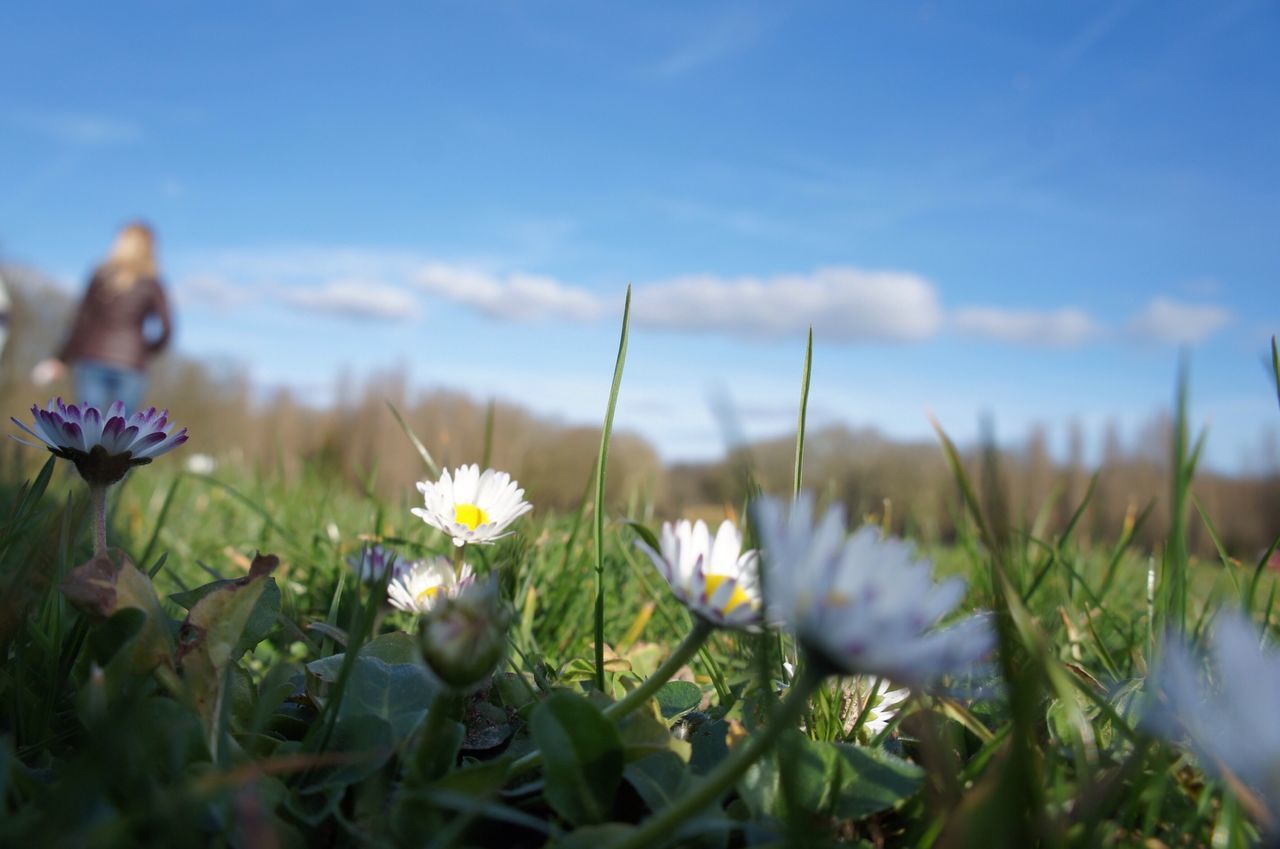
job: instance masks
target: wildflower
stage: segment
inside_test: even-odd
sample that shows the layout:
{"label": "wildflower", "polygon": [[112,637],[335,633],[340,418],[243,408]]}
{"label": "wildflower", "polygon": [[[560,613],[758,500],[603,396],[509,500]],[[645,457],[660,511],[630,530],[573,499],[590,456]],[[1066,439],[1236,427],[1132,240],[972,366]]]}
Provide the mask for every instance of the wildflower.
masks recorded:
{"label": "wildflower", "polygon": [[185,465],[186,471],[195,474],[202,474],[207,475],[211,474],[216,470],[217,462],[215,458],[211,455],[203,453],[193,453],[188,458]]}
{"label": "wildflower", "polygon": [[[1209,649],[1212,686],[1199,674],[1200,662],[1181,642],[1167,641],[1152,676],[1159,700],[1149,707],[1145,724],[1168,740],[1186,743],[1208,773],[1222,775],[1240,794],[1255,817],[1273,832],[1280,812],[1280,729],[1275,720],[1280,713],[1280,653],[1263,651],[1256,631],[1244,615],[1232,612],[1218,616]],[[1246,798],[1249,792],[1258,794],[1255,799]]]}
{"label": "wildflower", "polygon": [[755,550],[742,551],[742,536],[737,527],[728,520],[722,522],[713,539],[706,523],[700,520],[695,523],[683,520],[674,524],[667,522],[662,526],[658,552],[642,541],[637,541],[637,547],[643,551],[670,586],[674,595],[694,613],[717,626],[756,631],[761,623],[762,613],[758,581],[759,557]]}
{"label": "wildflower", "polygon": [[407,565],[400,561],[396,553],[377,544],[363,546],[358,556],[349,557],[347,563],[363,582],[385,581],[396,578],[407,570]]}
{"label": "wildflower", "polygon": [[757,523],[764,545],[766,602],[770,615],[790,625],[812,660],[837,673],[881,676],[909,685],[919,685],[978,660],[993,648],[994,636],[985,617],[974,615],[944,630],[932,627],[962,601],[966,587],[959,577],[934,584],[929,561],[915,558],[909,545],[901,540],[882,538],[879,529],[867,525],[847,538],[840,507],[832,506],[815,526],[813,498],[803,495],[789,508],[773,498],[761,498],[756,504]]}
{"label": "wildflower", "polygon": [[[868,739],[876,737],[891,723],[911,693],[907,688],[894,688],[884,682],[877,684],[876,680],[867,676],[850,677],[840,681],[841,714],[845,735],[852,734],[856,730]],[[862,721],[859,729],[858,721],[861,716]]]}
{"label": "wildflower", "polygon": [[450,535],[456,547],[468,543],[489,543],[505,535],[504,529],[520,516],[532,509],[532,505],[523,500],[524,490],[518,487],[508,473],[487,469],[482,474],[475,464],[459,467],[452,475],[446,470],[437,482],[418,482],[417,487],[424,497],[425,506],[411,511],[426,522]]}
{"label": "wildflower", "polygon": [[22,430],[44,443],[53,455],[72,461],[83,479],[91,486],[106,486],[121,480],[131,467],[149,463],[156,457],[187,441],[187,428],[174,432],[166,411],[159,412],[153,407],[126,417],[124,403],[116,400],[104,413],[93,406],[66,405],[60,397],[50,401],[44,411],[33,405],[34,428],[10,417]]}
{"label": "wildflower", "polygon": [[472,583],[456,596],[447,598],[423,618],[419,633],[419,642],[425,662],[442,681],[455,689],[464,690],[482,681],[490,675],[501,659],[506,646],[506,635],[509,618],[502,606],[496,583],[492,581],[484,585]]}
{"label": "wildflower", "polygon": [[[859,738],[865,741],[876,737],[893,721],[910,695],[910,690],[905,688],[895,688],[886,681],[871,676],[852,676],[838,680],[839,715],[845,735],[859,734]],[[789,662],[783,662],[784,678],[778,685],[779,696],[788,689],[795,678],[795,666]],[[858,721],[861,716],[862,721],[860,727]]]}
{"label": "wildflower", "polygon": [[436,607],[443,599],[454,597],[474,582],[474,576],[470,566],[464,563],[456,574],[452,564],[444,557],[434,557],[413,563],[393,579],[388,587],[388,599],[392,606],[409,613],[424,614]]}

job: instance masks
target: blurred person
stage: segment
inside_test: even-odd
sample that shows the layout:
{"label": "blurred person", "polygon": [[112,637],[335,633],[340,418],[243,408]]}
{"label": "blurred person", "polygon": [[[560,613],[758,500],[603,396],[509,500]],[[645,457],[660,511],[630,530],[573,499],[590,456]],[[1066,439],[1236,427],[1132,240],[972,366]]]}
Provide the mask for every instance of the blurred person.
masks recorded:
{"label": "blurred person", "polygon": [[165,348],[171,336],[172,320],[156,261],[154,232],[145,223],[131,222],[120,231],[106,259],[95,269],[66,338],[56,355],[39,362],[32,371],[32,381],[39,385],[62,377],[70,365],[78,401],[104,409],[119,399],[131,413],[141,405],[146,389],[145,369],[149,360]]}

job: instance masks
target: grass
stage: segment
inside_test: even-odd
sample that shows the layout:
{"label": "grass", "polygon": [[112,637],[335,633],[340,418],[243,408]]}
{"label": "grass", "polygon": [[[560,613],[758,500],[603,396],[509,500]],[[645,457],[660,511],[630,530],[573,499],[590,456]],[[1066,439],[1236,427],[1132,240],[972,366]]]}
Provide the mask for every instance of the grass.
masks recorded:
{"label": "grass", "polygon": [[[537,511],[497,546],[469,549],[479,572],[495,575],[511,618],[506,659],[481,688],[457,698],[422,670],[411,616],[390,609],[344,565],[366,543],[381,542],[412,558],[451,552],[450,541],[411,515],[415,491],[390,504],[375,497],[376,468],[361,492],[312,469],[292,488],[270,472],[225,462],[211,476],[185,473],[174,456],[132,473],[110,499],[111,540],[150,576],[163,616],[126,605],[102,622],[74,609],[59,588],[91,552],[87,495],[71,469],[47,462],[28,480],[0,484],[0,845],[461,846],[622,845],[651,814],[672,810],[769,725],[795,645],[784,636],[714,633],[680,677],[629,718],[611,722],[607,708],[652,673],[691,629],[692,619],[633,545],[648,509],[638,497],[626,511],[608,513],[603,496],[611,422],[626,353],[625,319],[596,468],[574,512]],[[839,681],[821,684],[800,715],[729,789],[673,826],[676,843],[693,846],[1250,846],[1260,837],[1238,798],[1179,749],[1149,737],[1142,723],[1149,667],[1164,634],[1203,638],[1218,607],[1242,604],[1274,639],[1276,582],[1266,562],[1225,550],[1195,497],[1194,473],[1204,437],[1190,434],[1184,390],[1178,390],[1170,537],[1158,551],[1136,550],[1132,541],[1151,507],[1131,514],[1118,539],[1087,539],[1078,524],[1094,491],[1090,486],[1062,529],[1048,534],[1039,505],[1009,505],[1001,495],[997,454],[991,449],[976,480],[940,427],[938,437],[955,479],[959,534],[952,543],[927,547],[937,573],[968,579],[967,610],[993,610],[1000,646],[988,666],[931,692],[916,692],[882,733],[864,732],[870,704],[853,706]],[[183,674],[167,678],[138,667],[143,648],[169,640]],[[812,340],[804,362],[793,488],[801,489]],[[1216,562],[1192,559],[1185,541],[1190,522],[1204,523],[1220,551]],[[210,589],[211,582],[243,578],[259,551],[280,557],[271,576]],[[423,462],[422,477],[434,474],[432,455],[391,408]],[[508,772],[537,748],[539,770]]]}

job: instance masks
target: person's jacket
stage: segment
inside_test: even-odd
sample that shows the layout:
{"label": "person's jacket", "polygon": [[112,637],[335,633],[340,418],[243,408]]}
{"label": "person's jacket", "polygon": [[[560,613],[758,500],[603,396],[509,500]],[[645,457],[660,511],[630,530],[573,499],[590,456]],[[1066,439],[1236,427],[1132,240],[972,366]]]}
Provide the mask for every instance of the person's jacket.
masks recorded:
{"label": "person's jacket", "polygon": [[[148,358],[162,350],[169,340],[172,326],[170,313],[163,289],[156,279],[140,279],[125,289],[111,285],[106,274],[100,270],[92,279],[82,300],[71,329],[57,356],[64,362],[73,363],[79,360],[93,360],[128,368],[143,370]],[[153,317],[159,322],[159,333],[148,339],[145,330],[148,319]]]}

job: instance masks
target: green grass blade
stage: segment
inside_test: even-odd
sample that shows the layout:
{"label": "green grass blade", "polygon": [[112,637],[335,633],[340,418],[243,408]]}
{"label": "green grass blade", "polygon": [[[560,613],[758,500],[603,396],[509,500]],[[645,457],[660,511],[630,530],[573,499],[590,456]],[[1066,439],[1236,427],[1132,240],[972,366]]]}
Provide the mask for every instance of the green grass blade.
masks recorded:
{"label": "green grass blade", "polygon": [[180,474],[174,478],[167,491],[151,535],[138,562],[144,564],[150,562],[160,534],[166,522],[174,498],[184,475]]}
{"label": "green grass blade", "polygon": [[1280,403],[1280,348],[1277,347],[1277,337],[1273,336],[1271,340],[1271,366],[1274,378],[1277,398],[1278,403]]}
{"label": "green grass blade", "polygon": [[480,465],[483,470],[490,467],[492,453],[496,407],[496,402],[491,398],[487,405],[485,418],[482,453]]}
{"label": "green grass blade", "polygon": [[433,478],[438,478],[441,474],[438,466],[425,446],[416,435],[395,406],[387,399],[386,403],[389,409],[408,439],[423,461],[427,469]]}
{"label": "green grass blade", "polygon": [[802,480],[804,445],[808,397],[810,388],[813,345],[813,331],[811,326],[808,333],[803,371],[796,440],[793,486],[793,496],[798,496],[801,489]]}
{"label": "green grass blade", "polygon": [[605,616],[604,593],[604,551],[603,538],[604,516],[604,491],[607,468],[608,451],[615,410],[627,351],[631,297],[631,286],[627,287],[619,345],[608,404],[602,432],[596,467],[596,480],[594,508],[594,535],[596,583],[595,618],[595,681],[597,689],[604,691],[604,622]]}

